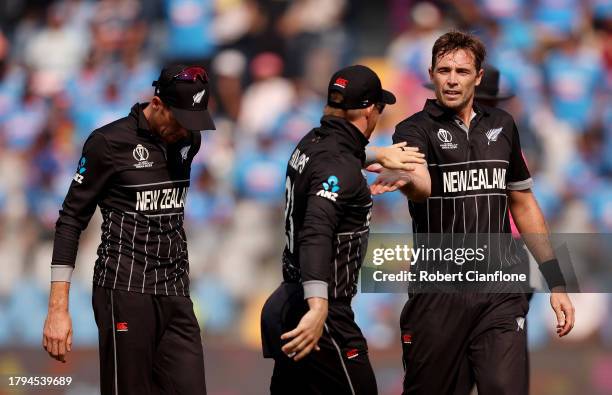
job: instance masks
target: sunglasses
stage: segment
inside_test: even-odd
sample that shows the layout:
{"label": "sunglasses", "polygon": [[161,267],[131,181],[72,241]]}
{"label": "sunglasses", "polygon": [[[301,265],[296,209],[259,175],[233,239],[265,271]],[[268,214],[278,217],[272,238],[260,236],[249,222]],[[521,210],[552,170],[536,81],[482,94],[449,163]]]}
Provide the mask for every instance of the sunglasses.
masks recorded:
{"label": "sunglasses", "polygon": [[173,76],[173,80],[188,81],[195,82],[199,77],[204,83],[208,82],[208,75],[203,67],[196,66],[192,66],[183,70],[177,74]]}
{"label": "sunglasses", "polygon": [[386,104],[384,103],[376,103],[375,106],[380,114],[382,114],[385,108]]}

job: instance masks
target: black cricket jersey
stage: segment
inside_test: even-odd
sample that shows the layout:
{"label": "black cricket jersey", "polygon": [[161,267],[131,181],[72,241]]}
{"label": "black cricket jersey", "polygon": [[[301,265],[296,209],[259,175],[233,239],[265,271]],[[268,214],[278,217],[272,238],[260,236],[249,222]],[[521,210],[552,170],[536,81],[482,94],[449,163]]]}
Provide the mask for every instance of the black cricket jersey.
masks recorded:
{"label": "black cricket jersey", "polygon": [[87,139],[74,177],[57,220],[52,263],[53,267],[74,267],[80,233],[86,228],[98,205],[103,216],[101,242],[98,248],[93,280],[95,285],[120,290],[154,294],[187,296],[189,292],[189,270],[186,238],[183,226],[185,202],[189,186],[191,163],[201,144],[200,132],[190,133],[186,139],[173,144],[166,144],[150,130],[143,111],[147,104],[135,104],[128,116],[97,129]]}
{"label": "black cricket jersey", "polygon": [[[532,179],[522,155],[518,131],[511,115],[500,109],[475,104],[469,128],[451,111],[441,106],[433,99],[426,101],[424,109],[398,124],[393,137],[393,143],[406,142],[410,146],[418,147],[420,152],[425,154],[431,179],[431,196],[424,202],[409,201],[409,208],[413,221],[414,234],[476,234],[507,233],[511,231],[508,210],[508,191],[529,189],[532,185]],[[504,266],[512,266],[517,261],[510,251],[495,252],[495,258]],[[500,248],[507,248],[507,243],[500,243]]]}
{"label": "black cricket jersey", "polygon": [[326,297],[330,299],[349,299],[356,294],[359,271],[366,251],[372,203],[369,187],[362,171],[365,159],[365,147],[369,141],[356,127],[342,118],[326,116],[321,119],[321,126],[310,131],[298,144],[292,154],[287,167],[285,223],[286,243],[283,255],[283,277],[286,282],[303,282],[305,298],[313,296]]}

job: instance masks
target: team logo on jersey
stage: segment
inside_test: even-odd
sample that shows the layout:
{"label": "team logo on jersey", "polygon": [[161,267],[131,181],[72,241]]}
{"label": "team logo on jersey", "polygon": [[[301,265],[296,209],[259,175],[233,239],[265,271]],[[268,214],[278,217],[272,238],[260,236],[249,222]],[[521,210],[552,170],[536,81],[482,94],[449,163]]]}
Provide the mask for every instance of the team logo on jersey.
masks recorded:
{"label": "team logo on jersey", "polygon": [[190,147],[191,146],[186,146],[182,148],[181,147],[180,152],[183,162],[187,160]]}
{"label": "team logo on jersey", "polygon": [[327,181],[322,183],[323,189],[317,192],[317,196],[323,197],[335,202],[338,196],[338,191],[340,190],[339,181],[336,176],[332,175],[327,180]]}
{"label": "team logo on jersey", "polygon": [[83,174],[87,171],[85,166],[86,162],[86,158],[85,157],[81,157],[79,164],[77,168],[77,172],[75,174],[73,178],[73,180],[80,184],[82,184],[82,182],[84,178]]}
{"label": "team logo on jersey", "polygon": [[492,142],[496,142],[500,133],[503,131],[503,127],[499,127],[501,128],[496,128],[488,130],[485,134],[488,140],[488,145]]}
{"label": "team logo on jersey", "polygon": [[205,94],[205,89],[204,89],[201,91],[196,93],[193,97],[193,102],[192,106],[195,106],[195,104],[200,104],[203,97]]}
{"label": "team logo on jersey", "polygon": [[126,322],[117,322],[116,325],[116,331],[119,332],[127,332],[128,330],[128,323]]}
{"label": "team logo on jersey", "polygon": [[149,156],[149,152],[147,148],[140,144],[138,144],[133,150],[133,156],[137,163],[133,167],[140,168],[145,168],[152,167],[153,163],[148,161]]}
{"label": "team logo on jersey", "polygon": [[402,336],[402,342],[405,344],[412,344],[412,341],[413,337],[412,333],[404,333]]}
{"label": "team logo on jersey", "polygon": [[454,143],[452,143],[452,134],[448,131],[444,129],[440,128],[437,133],[437,136],[441,143],[440,147],[443,149],[456,149],[458,145]]}

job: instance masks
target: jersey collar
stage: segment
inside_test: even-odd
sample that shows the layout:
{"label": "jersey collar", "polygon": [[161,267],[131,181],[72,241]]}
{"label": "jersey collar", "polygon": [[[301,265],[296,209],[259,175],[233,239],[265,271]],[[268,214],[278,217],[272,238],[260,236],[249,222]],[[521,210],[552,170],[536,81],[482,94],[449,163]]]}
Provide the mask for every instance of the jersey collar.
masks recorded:
{"label": "jersey collar", "polygon": [[136,119],[137,123],[137,127],[138,131],[143,131],[149,133],[147,134],[152,134],[149,124],[144,114],[144,110],[149,103],[137,103],[132,106],[130,114],[132,116]]}
{"label": "jersey collar", "polygon": [[[427,99],[423,109],[433,117],[438,118],[445,116],[452,120],[456,116],[455,112],[439,104],[436,99]],[[477,115],[475,116],[488,114],[486,107],[480,106],[478,103],[474,102],[472,108],[473,106],[473,112]],[[473,115],[472,119],[475,117]]]}
{"label": "jersey collar", "polygon": [[160,137],[150,129],[150,126],[144,114],[144,110],[149,103],[135,103],[131,109],[130,114],[136,121],[137,133],[142,133],[147,136],[153,139],[158,141],[162,141]]}

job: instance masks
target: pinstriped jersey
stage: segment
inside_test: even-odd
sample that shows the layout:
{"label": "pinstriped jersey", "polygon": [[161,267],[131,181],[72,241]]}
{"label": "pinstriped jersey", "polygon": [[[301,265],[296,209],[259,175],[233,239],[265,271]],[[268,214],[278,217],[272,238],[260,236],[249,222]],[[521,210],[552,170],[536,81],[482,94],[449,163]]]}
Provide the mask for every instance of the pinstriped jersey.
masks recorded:
{"label": "pinstriped jersey", "polygon": [[63,205],[57,222],[52,265],[74,265],[78,240],[81,231],[85,228],[98,205],[102,213],[101,242],[98,248],[93,280],[95,285],[134,292],[168,295],[189,295],[189,269],[186,236],[183,228],[184,208],[188,192],[191,163],[200,146],[201,138],[200,133],[190,133],[187,139],[173,144],[166,144],[155,134],[150,131],[142,110],[147,104],[136,104],[128,116],[94,131],[86,141],[81,158]]}
{"label": "pinstriped jersey", "polygon": [[350,298],[356,294],[359,271],[367,248],[372,200],[367,182],[361,170],[365,159],[365,147],[368,141],[355,126],[341,118],[326,115],[321,121],[321,126],[310,131],[298,144],[292,154],[287,167],[285,225],[286,243],[283,254],[283,276],[285,281],[306,283],[314,281],[326,285],[329,299]]}
{"label": "pinstriped jersey", "polygon": [[[508,191],[529,189],[533,183],[521,152],[519,136],[516,126],[511,116],[503,110],[475,104],[469,128],[451,111],[441,106],[434,100],[427,100],[424,109],[398,124],[393,139],[394,143],[406,141],[409,146],[416,146],[426,156],[431,180],[431,196],[424,202],[409,201],[409,208],[413,221],[414,234],[476,234],[507,233],[511,232],[508,211]],[[512,266],[515,262],[510,258],[515,254],[503,250],[500,255],[503,266]],[[499,248],[510,248],[507,243],[501,243]]]}

